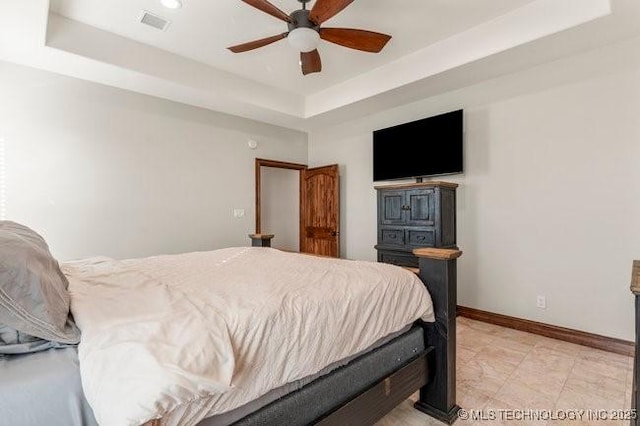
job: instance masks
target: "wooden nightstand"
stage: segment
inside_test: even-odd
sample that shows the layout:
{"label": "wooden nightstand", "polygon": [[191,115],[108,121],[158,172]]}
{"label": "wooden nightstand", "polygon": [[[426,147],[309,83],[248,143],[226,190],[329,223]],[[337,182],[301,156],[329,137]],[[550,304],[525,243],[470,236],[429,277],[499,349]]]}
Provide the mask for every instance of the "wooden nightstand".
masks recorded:
{"label": "wooden nightstand", "polygon": [[250,239],[251,238],[253,248],[254,247],[271,247],[271,240],[274,236],[274,234],[249,234]]}

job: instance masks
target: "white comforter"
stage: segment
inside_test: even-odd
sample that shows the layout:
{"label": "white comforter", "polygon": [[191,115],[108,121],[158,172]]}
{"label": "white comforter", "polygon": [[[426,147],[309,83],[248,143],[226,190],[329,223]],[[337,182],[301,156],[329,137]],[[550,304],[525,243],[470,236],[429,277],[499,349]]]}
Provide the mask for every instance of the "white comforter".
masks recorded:
{"label": "white comforter", "polygon": [[119,261],[106,258],[94,258],[62,265],[70,283],[72,313],[82,332],[79,354],[83,388],[100,426],[140,425],[156,417],[170,425],[194,425],[202,418],[236,408],[282,385],[316,373],[328,365],[366,349],[380,338],[400,329],[418,318],[433,322],[433,310],[429,294],[414,274],[387,264],[313,257],[264,248],[231,248],[220,250]]}

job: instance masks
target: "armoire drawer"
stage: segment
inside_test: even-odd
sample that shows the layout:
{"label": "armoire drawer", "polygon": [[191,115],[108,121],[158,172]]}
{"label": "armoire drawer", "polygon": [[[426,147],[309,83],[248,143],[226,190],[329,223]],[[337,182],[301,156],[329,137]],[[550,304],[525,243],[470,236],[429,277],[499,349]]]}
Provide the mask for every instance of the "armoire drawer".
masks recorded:
{"label": "armoire drawer", "polygon": [[435,244],[435,229],[422,229],[418,230],[408,229],[406,230],[407,238],[407,244],[414,246],[429,247],[433,247]]}
{"label": "armoire drawer", "polygon": [[379,243],[385,245],[405,245],[405,229],[386,229],[384,228],[380,230],[380,239]]}

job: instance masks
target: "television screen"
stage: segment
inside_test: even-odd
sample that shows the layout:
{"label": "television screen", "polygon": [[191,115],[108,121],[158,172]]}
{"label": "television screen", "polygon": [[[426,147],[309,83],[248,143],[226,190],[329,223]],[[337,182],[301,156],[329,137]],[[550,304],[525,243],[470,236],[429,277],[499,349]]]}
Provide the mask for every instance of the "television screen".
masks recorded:
{"label": "television screen", "polygon": [[459,173],[463,173],[463,109],[379,130],[373,131],[373,180],[377,181],[434,176]]}

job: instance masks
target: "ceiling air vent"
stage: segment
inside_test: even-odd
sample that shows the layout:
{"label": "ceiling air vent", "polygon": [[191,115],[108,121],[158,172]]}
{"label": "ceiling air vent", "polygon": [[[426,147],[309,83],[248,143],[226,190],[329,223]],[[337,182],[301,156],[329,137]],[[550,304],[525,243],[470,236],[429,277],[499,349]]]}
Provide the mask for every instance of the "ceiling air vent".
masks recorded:
{"label": "ceiling air vent", "polygon": [[170,23],[170,21],[159,16],[151,13],[147,11],[143,11],[143,12],[140,18],[141,23],[163,31],[167,29]]}

